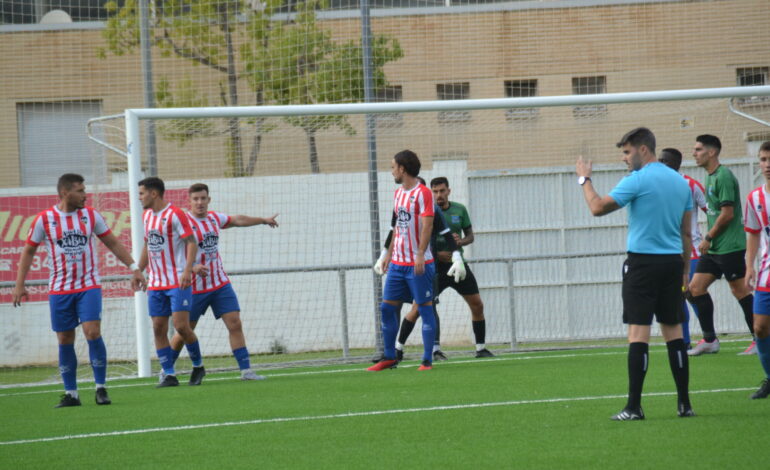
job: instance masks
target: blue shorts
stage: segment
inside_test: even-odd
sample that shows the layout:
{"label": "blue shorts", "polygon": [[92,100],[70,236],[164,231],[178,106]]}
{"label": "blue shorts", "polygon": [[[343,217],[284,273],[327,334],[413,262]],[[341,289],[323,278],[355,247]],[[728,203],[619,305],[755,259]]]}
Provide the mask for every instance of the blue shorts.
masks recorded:
{"label": "blue shorts", "polygon": [[75,329],[80,323],[90,321],[100,321],[102,309],[102,292],[100,288],[95,288],[72,294],[53,294],[49,295],[50,318],[51,318],[52,330],[56,332],[63,332]]}
{"label": "blue shorts", "polygon": [[753,313],[760,315],[770,315],[770,292],[760,291],[754,291],[753,309]]}
{"label": "blue shorts", "polygon": [[241,311],[236,294],[230,283],[228,283],[215,290],[203,293],[193,294],[192,299],[192,307],[190,311],[190,322],[197,322],[210,306],[216,319],[219,319],[224,314],[236,311]]}
{"label": "blue shorts", "polygon": [[425,264],[425,270],[423,274],[419,276],[415,275],[413,266],[403,266],[392,263],[388,267],[386,282],[384,289],[383,296],[383,300],[407,302],[410,303],[414,300],[419,305],[433,300],[434,292],[435,263],[431,263]]}
{"label": "blue shorts", "polygon": [[148,298],[149,314],[151,317],[160,316],[171,316],[172,312],[183,311],[190,311],[192,304],[192,286],[185,289],[176,288],[163,290],[156,290],[148,291]]}

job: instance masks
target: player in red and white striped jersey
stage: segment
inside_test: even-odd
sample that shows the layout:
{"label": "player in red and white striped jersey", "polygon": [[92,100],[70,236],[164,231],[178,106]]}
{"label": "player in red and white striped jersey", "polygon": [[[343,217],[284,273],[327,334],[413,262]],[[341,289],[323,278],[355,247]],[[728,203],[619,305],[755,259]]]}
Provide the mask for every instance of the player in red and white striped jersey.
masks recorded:
{"label": "player in red and white striped jersey", "polygon": [[[770,394],[770,214],[768,206],[770,199],[770,141],[761,144],[758,155],[760,170],[766,180],[765,184],[754,190],[749,194],[744,214],[745,223],[744,228],[748,234],[746,256],[746,286],[755,289],[753,308],[753,325],[756,342],[757,353],[766,376],[760,387],[750,398],[754,399],[765,398]],[[759,272],[755,267],[756,256],[761,247],[761,251]]]}
{"label": "player in red and white striped jersey", "polygon": [[133,270],[132,285],[135,291],[144,286],[145,282],[143,275],[127,250],[109,229],[100,213],[85,204],[87,198],[83,176],[75,174],[65,174],[60,177],[57,186],[60,202],[56,205],[39,213],[31,226],[25,247],[20,258],[16,285],[13,295],[14,306],[20,306],[23,298],[29,296],[24,284],[38,246],[44,244],[48,252],[47,263],[50,269],[49,286],[49,304],[51,312],[52,329],[56,332],[59,344],[59,366],[65,389],[65,394],[57,407],[80,406],[76,380],[77,358],[74,348],[75,330],[78,324],[82,324],[83,332],[88,342],[90,359],[96,384],[96,403],[102,405],[111,403],[105,387],[107,354],[100,327],[102,303],[97,254],[93,239],[94,234],[127,266]]}
{"label": "player in red and white striped jersey", "polygon": [[[698,222],[698,209],[705,213],[707,212],[707,203],[705,195],[705,190],[701,183],[689,176],[682,174],[689,186],[693,200],[694,209],[692,212],[691,231],[692,241],[692,249],[689,273],[690,279],[693,277],[700,254],[698,246],[703,239]],[[666,148],[661,151],[659,161],[678,172],[681,166],[682,158],[681,152],[673,148]],[[682,324],[683,334],[683,339],[687,348],[690,349],[689,312],[685,304],[685,319]],[[698,312],[696,305],[690,302],[690,305],[697,317]]]}
{"label": "player in red and white striped jersey", "polygon": [[[190,314],[190,323],[193,330],[202,315],[211,307],[215,318],[222,319],[228,330],[231,348],[240,370],[242,380],[259,380],[265,378],[251,371],[249,352],[247,348],[240,318],[240,307],[235,293],[225,272],[219,250],[220,230],[235,227],[247,227],[264,224],[273,228],[277,227],[276,214],[269,218],[252,217],[243,215],[229,216],[220,212],[208,211],[210,200],[208,185],[201,183],[195,183],[188,190],[190,205],[190,212],[186,213],[199,247],[195,266],[193,268],[193,304]],[[171,346],[177,356],[182,348],[182,337],[176,333],[171,341]]]}
{"label": "player in red and white striped jersey", "polygon": [[405,150],[395,155],[391,163],[392,174],[396,183],[402,185],[395,191],[394,202],[394,212],[397,217],[393,240],[385,257],[382,258],[380,270],[388,274],[383,292],[383,301],[381,308],[384,354],[383,359],[367,370],[379,371],[396,366],[396,336],[399,328],[398,319],[401,306],[404,302],[415,302],[418,306],[418,311],[423,323],[422,333],[424,345],[423,360],[419,370],[430,370],[432,366],[432,351],[435,335],[435,319],[433,307],[433,278],[436,274],[430,247],[430,239],[433,226],[434,204],[432,191],[417,181],[421,165],[418,156],[413,151]]}
{"label": "player in red and white striped jersey", "polygon": [[139,198],[145,210],[143,217],[145,237],[145,243],[139,265],[143,269],[149,266],[148,296],[149,314],[152,320],[156,350],[164,375],[159,387],[174,386],[178,385],[174,367],[174,355],[167,336],[169,317],[172,317],[175,330],[182,336],[193,363],[190,385],[199,385],[205,373],[197,337],[190,326],[189,314],[192,303],[192,270],[198,247],[186,216],[182,210],[164,200],[165,185],[161,178],[149,177],[139,182]]}

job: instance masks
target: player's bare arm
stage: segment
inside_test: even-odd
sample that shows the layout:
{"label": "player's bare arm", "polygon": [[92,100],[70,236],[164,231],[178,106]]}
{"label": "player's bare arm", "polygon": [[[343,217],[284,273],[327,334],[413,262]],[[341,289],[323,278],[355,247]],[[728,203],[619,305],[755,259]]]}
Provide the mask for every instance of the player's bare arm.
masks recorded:
{"label": "player's bare arm", "polygon": [[692,211],[686,211],[683,215],[680,230],[682,240],[683,274],[683,290],[687,291],[690,281],[689,276],[690,264],[690,260],[692,252],[692,229],[691,225],[692,217]]}
{"label": "player's bare arm", "polygon": [[207,276],[209,272],[209,268],[207,266],[200,264],[195,264],[192,269],[193,274],[194,274],[198,276],[205,277]]}
{"label": "player's bare arm", "polygon": [[185,289],[191,286],[192,282],[192,274],[198,250],[198,246],[194,235],[191,235],[183,239],[186,245],[186,263],[180,281],[180,288]]}
{"label": "player's bare arm", "polygon": [[20,257],[16,283],[13,293],[13,303],[14,307],[20,306],[24,297],[28,299],[29,294],[25,286],[26,277],[29,271],[37,249],[37,246],[26,244]]}
{"label": "player's bare arm", "polygon": [[703,239],[698,246],[701,253],[707,253],[711,244],[711,240],[718,236],[727,228],[734,217],[734,207],[731,205],[725,205],[720,208],[720,213],[711,229],[705,234]]}
{"label": "player's bare arm", "polygon": [[433,222],[434,216],[421,216],[420,219],[421,223],[420,236],[420,241],[417,253],[415,259],[414,271],[416,275],[420,275],[424,274],[425,266],[425,251],[427,250],[430,240],[431,233],[433,228]]}
{"label": "player's bare arm", "polygon": [[104,236],[99,237],[103,244],[126,266],[132,271],[132,289],[135,291],[146,288],[146,280],[142,272],[139,268],[128,251],[125,247],[114,234],[110,233]]}
{"label": "player's bare arm", "polygon": [[585,177],[586,181],[582,185],[584,197],[591,213],[595,216],[602,216],[610,213],[620,208],[613,198],[609,196],[600,196],[593,186],[590,179],[592,172],[592,161],[583,159],[580,155],[576,163],[576,172],[579,177]]}
{"label": "player's bare arm", "polygon": [[272,216],[267,218],[254,217],[243,215],[238,215],[232,216],[229,223],[223,228],[238,227],[248,227],[256,225],[267,225],[274,229],[279,225],[276,219],[279,214],[277,213]]}
{"label": "player's bare arm", "polygon": [[462,239],[458,234],[453,234],[455,241],[459,247],[468,246],[474,242],[474,234],[471,226],[463,229],[463,235]]}
{"label": "player's bare arm", "polygon": [[761,232],[754,233],[750,232],[747,235],[747,241],[745,257],[746,270],[745,281],[744,281],[747,287],[752,290],[754,289],[756,279],[755,260],[759,248]]}

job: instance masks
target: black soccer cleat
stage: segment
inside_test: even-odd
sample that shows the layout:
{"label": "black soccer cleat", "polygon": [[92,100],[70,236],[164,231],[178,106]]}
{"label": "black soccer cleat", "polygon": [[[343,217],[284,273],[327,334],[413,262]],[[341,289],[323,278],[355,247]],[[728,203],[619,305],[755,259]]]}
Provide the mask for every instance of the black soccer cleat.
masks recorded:
{"label": "black soccer cleat", "polygon": [[189,382],[189,385],[194,386],[201,385],[203,377],[206,375],[205,368],[202,366],[198,367],[193,367],[193,368]]}
{"label": "black soccer cleat", "polygon": [[56,405],[55,408],[69,407],[76,406],[81,406],[81,403],[79,399],[65,393],[61,397],[60,403]]}
{"label": "black soccer cleat", "polygon": [[375,364],[387,359],[384,357],[384,354],[380,354],[376,356],[374,356],[371,360],[371,362]]}
{"label": "black soccer cleat", "polygon": [[96,389],[95,396],[95,401],[97,405],[108,405],[112,403],[108,395],[106,388],[102,387]]}
{"label": "black soccer cleat", "polygon": [[677,413],[678,417],[682,418],[691,417],[695,417],[696,415],[692,408],[689,404],[686,405],[682,403],[679,403],[678,406]]}
{"label": "black soccer cleat", "polygon": [[179,382],[176,376],[174,375],[166,375],[163,379],[156,387],[157,388],[171,387],[178,386]]}
{"label": "black soccer cleat", "polygon": [[404,353],[403,350],[396,349],[396,362],[398,363],[402,362],[404,357]]}
{"label": "black soccer cleat", "polygon": [[767,398],[770,393],[770,379],[764,379],[761,384],[759,389],[751,395],[751,399],[762,399]]}
{"label": "black soccer cleat", "polygon": [[433,360],[436,361],[444,361],[448,360],[447,356],[440,350],[437,350],[433,352]]}
{"label": "black soccer cleat", "polygon": [[487,358],[494,357],[494,354],[489,351],[488,349],[484,348],[484,349],[477,351],[475,355],[476,358]]}
{"label": "black soccer cleat", "polygon": [[636,410],[624,409],[617,414],[611,417],[612,420],[617,421],[625,421],[640,420],[644,420],[645,418],[644,414],[641,408]]}

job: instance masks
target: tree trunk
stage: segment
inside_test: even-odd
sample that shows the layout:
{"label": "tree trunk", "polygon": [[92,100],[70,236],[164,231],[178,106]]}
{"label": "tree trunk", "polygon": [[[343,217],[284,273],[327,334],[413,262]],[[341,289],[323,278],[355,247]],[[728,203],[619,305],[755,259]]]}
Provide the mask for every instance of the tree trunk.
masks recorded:
{"label": "tree trunk", "polygon": [[[254,142],[249,156],[249,160],[246,172],[246,176],[251,176],[254,174],[257,160],[261,149],[262,131],[265,120],[264,118],[257,118],[255,125],[255,131]],[[262,90],[258,90],[256,94],[256,103],[259,107],[264,104],[264,94]]]}
{"label": "tree trunk", "polygon": [[311,167],[311,171],[315,174],[320,173],[320,168],[318,160],[318,157],[315,134],[317,132],[313,129],[305,128],[306,135],[307,135],[309,150],[309,156]]}
{"label": "tree trunk", "polygon": [[[227,53],[227,74],[229,101],[229,106],[238,106],[237,78],[237,71],[235,61],[231,27],[229,22],[230,16],[230,7],[234,5],[230,2],[225,2],[221,8],[222,28],[225,37]],[[230,151],[233,152],[231,169],[235,177],[244,176],[243,159],[243,151],[238,117],[228,118],[228,128],[231,142]]]}

